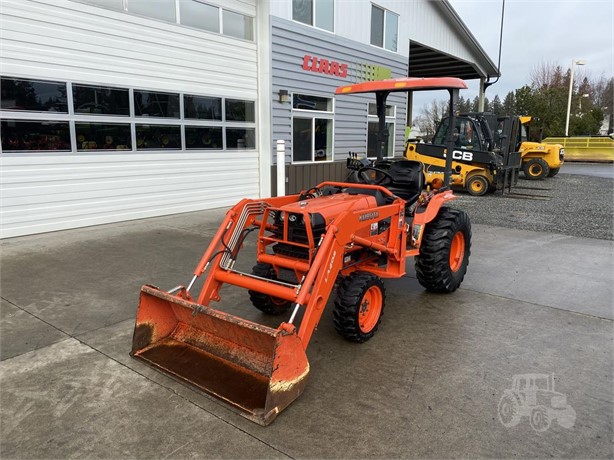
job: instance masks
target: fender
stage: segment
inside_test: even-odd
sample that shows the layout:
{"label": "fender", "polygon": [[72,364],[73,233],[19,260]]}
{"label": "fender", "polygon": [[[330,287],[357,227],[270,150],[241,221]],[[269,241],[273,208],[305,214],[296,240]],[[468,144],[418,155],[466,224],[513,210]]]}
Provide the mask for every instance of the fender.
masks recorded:
{"label": "fender", "polygon": [[434,195],[433,196],[425,207],[419,207],[416,211],[413,222],[413,225],[423,225],[432,221],[437,215],[441,207],[447,202],[457,198],[450,189]]}

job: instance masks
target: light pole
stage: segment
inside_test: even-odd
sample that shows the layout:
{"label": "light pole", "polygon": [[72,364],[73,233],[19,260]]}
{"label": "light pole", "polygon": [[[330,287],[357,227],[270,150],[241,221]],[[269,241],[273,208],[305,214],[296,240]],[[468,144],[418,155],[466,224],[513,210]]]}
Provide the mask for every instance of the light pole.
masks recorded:
{"label": "light pole", "polygon": [[568,100],[567,113],[566,118],[565,133],[565,137],[568,137],[571,106],[572,95],[573,89],[573,81],[574,75],[575,65],[585,65],[587,61],[583,60],[573,60],[572,58],[572,63],[570,75],[570,80]]}

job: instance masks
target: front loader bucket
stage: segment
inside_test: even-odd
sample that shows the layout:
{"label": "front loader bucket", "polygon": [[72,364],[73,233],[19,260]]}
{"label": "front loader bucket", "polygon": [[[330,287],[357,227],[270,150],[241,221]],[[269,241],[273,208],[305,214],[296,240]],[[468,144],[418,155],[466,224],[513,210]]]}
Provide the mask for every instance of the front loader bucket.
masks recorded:
{"label": "front loader bucket", "polygon": [[239,409],[244,416],[262,425],[270,424],[280,412],[302,393],[310,369],[303,345],[292,326],[273,329],[208,307],[200,306],[195,303],[146,285],[142,287],[136,321],[131,355],[162,371]]}

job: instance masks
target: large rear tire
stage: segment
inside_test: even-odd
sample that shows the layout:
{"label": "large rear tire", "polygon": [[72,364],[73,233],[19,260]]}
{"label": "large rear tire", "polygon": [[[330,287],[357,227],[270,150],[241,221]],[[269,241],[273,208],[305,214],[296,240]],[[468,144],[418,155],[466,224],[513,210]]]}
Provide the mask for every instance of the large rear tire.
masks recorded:
{"label": "large rear tire", "polygon": [[501,398],[498,405],[498,413],[500,422],[502,423],[504,427],[509,428],[517,425],[521,421],[520,405],[515,395],[506,392]]}
{"label": "large rear tire", "polygon": [[471,225],[468,215],[463,211],[451,208],[442,207],[435,219],[426,225],[420,248],[420,253],[415,258],[415,267],[417,278],[421,285],[431,292],[448,293],[455,291],[461,284],[466,273],[469,260],[471,244]]}
{"label": "large rear tire", "polygon": [[526,179],[533,180],[539,180],[545,178],[549,173],[549,168],[547,162],[541,158],[532,158],[523,164],[523,171]]}
{"label": "large rear tire", "polygon": [[380,278],[371,273],[357,271],[344,278],[338,288],[333,313],[334,324],[337,332],[347,340],[361,343],[370,339],[378,329],[383,313],[385,298],[385,288]]}
{"label": "large rear tire", "polygon": [[[250,299],[254,307],[255,307],[264,313],[270,315],[280,315],[286,312],[291,305],[291,302],[289,301],[251,290],[249,292]],[[275,271],[271,265],[266,263],[257,263],[252,270],[252,274],[262,278],[273,280],[277,279]]]}

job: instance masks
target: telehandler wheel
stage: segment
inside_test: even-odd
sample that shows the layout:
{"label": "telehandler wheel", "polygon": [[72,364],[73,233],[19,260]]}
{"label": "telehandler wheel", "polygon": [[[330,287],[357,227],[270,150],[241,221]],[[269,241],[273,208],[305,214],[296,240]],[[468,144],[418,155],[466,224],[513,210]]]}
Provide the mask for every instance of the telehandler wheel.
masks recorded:
{"label": "telehandler wheel", "polygon": [[[286,300],[275,297],[255,291],[249,290],[250,299],[254,307],[269,315],[279,315],[285,313],[291,305],[291,302]],[[264,263],[257,263],[252,270],[252,274],[266,279],[275,280],[277,279],[275,271],[272,266],[272,265]]]}
{"label": "telehandler wheel", "polygon": [[546,161],[540,158],[533,158],[525,162],[523,166],[523,170],[525,177],[530,180],[537,180],[542,179],[549,174],[549,169],[548,165]]}
{"label": "telehandler wheel", "polygon": [[552,177],[556,176],[559,172],[560,170],[560,168],[551,168],[547,176],[548,177]]}
{"label": "telehandler wheel", "polygon": [[485,194],[489,191],[489,185],[488,181],[485,177],[478,175],[474,175],[468,179],[465,186],[469,194],[476,196],[481,196]]}
{"label": "telehandler wheel", "polygon": [[337,291],[333,313],[334,324],[337,332],[347,340],[361,343],[370,339],[378,328],[383,314],[385,294],[385,289],[383,283],[379,277],[371,273],[357,271],[342,279]]}
{"label": "telehandler wheel", "polygon": [[471,242],[471,226],[469,218],[465,212],[457,209],[442,207],[435,219],[426,225],[419,255],[415,257],[415,267],[417,278],[421,285],[431,292],[448,293],[455,291],[463,281],[469,261]]}

